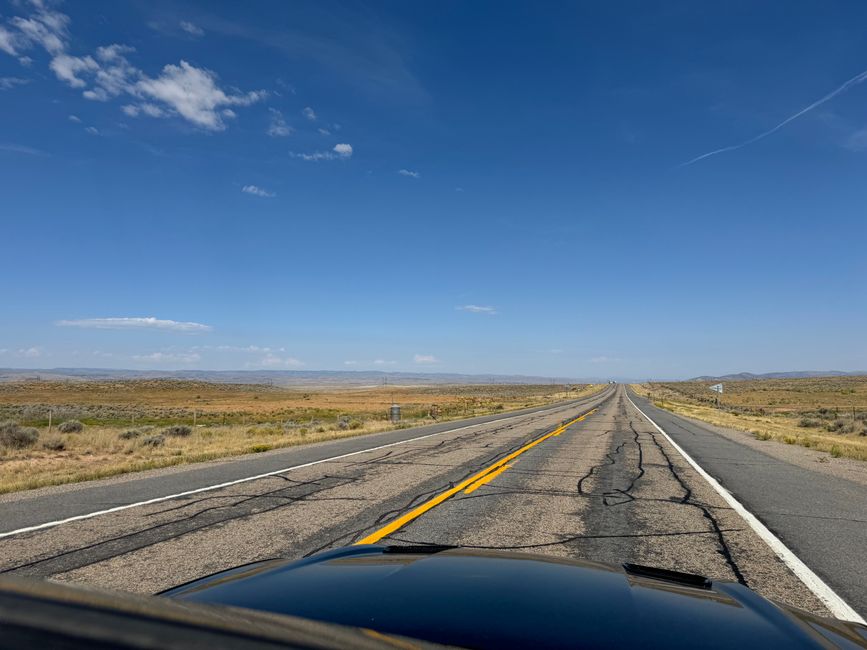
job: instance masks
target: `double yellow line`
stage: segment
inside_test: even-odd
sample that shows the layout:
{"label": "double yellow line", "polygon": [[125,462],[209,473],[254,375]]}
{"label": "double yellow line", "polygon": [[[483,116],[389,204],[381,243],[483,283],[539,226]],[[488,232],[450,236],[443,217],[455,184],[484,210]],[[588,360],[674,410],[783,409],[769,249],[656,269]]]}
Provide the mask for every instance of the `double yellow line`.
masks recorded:
{"label": "double yellow line", "polygon": [[554,436],[560,436],[567,428],[593,414],[598,409],[594,409],[560,426],[554,430],[540,437],[492,464],[481,471],[459,483],[372,533],[355,544],[372,544],[393,533],[430,510],[463,490],[470,493],[487,483],[503,472],[509,467],[508,463],[535,446]]}

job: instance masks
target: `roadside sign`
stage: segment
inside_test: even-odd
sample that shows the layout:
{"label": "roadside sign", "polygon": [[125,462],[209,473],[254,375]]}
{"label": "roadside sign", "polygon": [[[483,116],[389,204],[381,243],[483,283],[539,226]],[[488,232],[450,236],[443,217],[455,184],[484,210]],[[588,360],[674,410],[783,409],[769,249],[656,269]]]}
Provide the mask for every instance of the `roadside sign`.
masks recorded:
{"label": "roadside sign", "polygon": [[709,387],[710,390],[718,393],[721,394],[723,393],[723,383],[718,383],[720,384],[716,384]]}

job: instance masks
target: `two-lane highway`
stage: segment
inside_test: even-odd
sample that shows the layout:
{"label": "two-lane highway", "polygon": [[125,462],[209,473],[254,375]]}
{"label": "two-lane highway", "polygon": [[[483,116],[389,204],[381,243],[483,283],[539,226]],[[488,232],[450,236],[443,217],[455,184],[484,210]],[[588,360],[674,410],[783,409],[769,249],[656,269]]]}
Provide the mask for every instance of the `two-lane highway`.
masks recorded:
{"label": "two-lane highway", "polygon": [[[614,563],[635,562],[743,582],[765,596],[825,614],[829,603],[790,568],[746,519],[632,402],[623,387],[617,386],[579,402],[498,417],[438,425],[435,430],[407,430],[277,452],[242,460],[17,495],[0,503],[3,537],[0,541],[0,571],[83,582],[150,593],[226,568],[269,557],[301,557],[323,549],[355,543],[438,544],[521,550]],[[864,612],[859,586],[846,593]]]}

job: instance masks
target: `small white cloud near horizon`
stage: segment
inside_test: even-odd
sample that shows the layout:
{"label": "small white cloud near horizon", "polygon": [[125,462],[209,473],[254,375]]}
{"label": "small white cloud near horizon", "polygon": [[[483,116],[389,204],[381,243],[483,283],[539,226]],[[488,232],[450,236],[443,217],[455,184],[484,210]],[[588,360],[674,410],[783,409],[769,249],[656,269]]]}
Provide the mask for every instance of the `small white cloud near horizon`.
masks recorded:
{"label": "small white cloud near horizon", "polygon": [[469,304],[467,305],[459,306],[455,308],[456,310],[469,312],[470,313],[484,314],[493,316],[498,314],[496,308],[492,306],[485,306],[479,305]]}
{"label": "small white cloud near horizon", "polygon": [[152,317],[112,317],[108,318],[94,318],[56,321],[56,325],[63,327],[75,327],[87,329],[111,329],[118,330],[141,329],[153,329],[182,332],[207,332],[213,330],[212,326],[195,322],[183,322]]}
{"label": "small white cloud near horizon", "polygon": [[415,354],[413,358],[414,363],[419,364],[432,364],[439,363],[439,361],[434,355],[426,354]]}
{"label": "small white cloud near horizon", "polygon": [[202,357],[197,353],[183,353],[161,352],[156,352],[149,354],[144,354],[132,355],[132,359],[139,362],[154,363],[194,363],[199,361]]}
{"label": "small white cloud near horizon", "polygon": [[260,197],[267,198],[272,198],[276,196],[276,193],[267,190],[263,188],[259,187],[255,185],[244,185],[241,190],[243,192]]}
{"label": "small white cloud near horizon", "polygon": [[187,21],[181,21],[179,24],[180,28],[185,32],[193,36],[198,37],[202,37],[205,33],[203,29],[197,25],[191,22]]}
{"label": "small white cloud near horizon", "polygon": [[248,363],[247,367],[257,367],[272,368],[281,367],[286,368],[303,366],[304,362],[292,357],[282,357],[268,352],[258,363]]}
{"label": "small white cloud near horizon", "polygon": [[404,169],[403,168],[396,172],[400,175],[417,179],[420,178],[420,172]]}
{"label": "small white cloud near horizon", "polygon": [[622,361],[618,358],[609,357],[604,355],[600,355],[589,359],[589,363],[595,364],[599,364],[616,363]]}
{"label": "small white cloud near horizon", "polygon": [[316,114],[312,107],[307,106],[303,109],[302,113],[304,117],[310,121],[315,121],[317,118]]}
{"label": "small white cloud near horizon", "polygon": [[39,346],[33,346],[28,348],[24,348],[17,350],[16,355],[20,357],[29,358],[38,358],[44,355],[44,349]]}

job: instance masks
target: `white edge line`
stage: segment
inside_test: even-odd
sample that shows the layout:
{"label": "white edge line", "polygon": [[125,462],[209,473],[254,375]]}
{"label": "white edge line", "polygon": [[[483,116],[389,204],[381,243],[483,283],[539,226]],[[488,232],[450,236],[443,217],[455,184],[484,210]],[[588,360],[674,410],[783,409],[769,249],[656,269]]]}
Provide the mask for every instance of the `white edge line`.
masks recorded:
{"label": "white edge line", "polygon": [[224,488],[239,484],[285,473],[323,463],[330,462],[365,453],[421,440],[432,437],[493,423],[497,423],[517,418],[526,417],[546,412],[569,407],[561,404],[548,409],[527,413],[514,415],[489,421],[468,425],[382,445],[314,461],[235,480],[128,504],[31,526],[0,533],[0,539],[24,533],[50,528],[64,524],[88,519],[137,507],[148,505],[186,496]]}
{"label": "white edge line", "polygon": [[674,448],[749,525],[803,583],[831,612],[838,619],[865,624],[865,620],[820,578],[756,517],[741,504],[733,495],[708,473],[688,454],[652,419],[635,404],[626,391],[626,396],[632,405],[637,410],[659,431]]}

